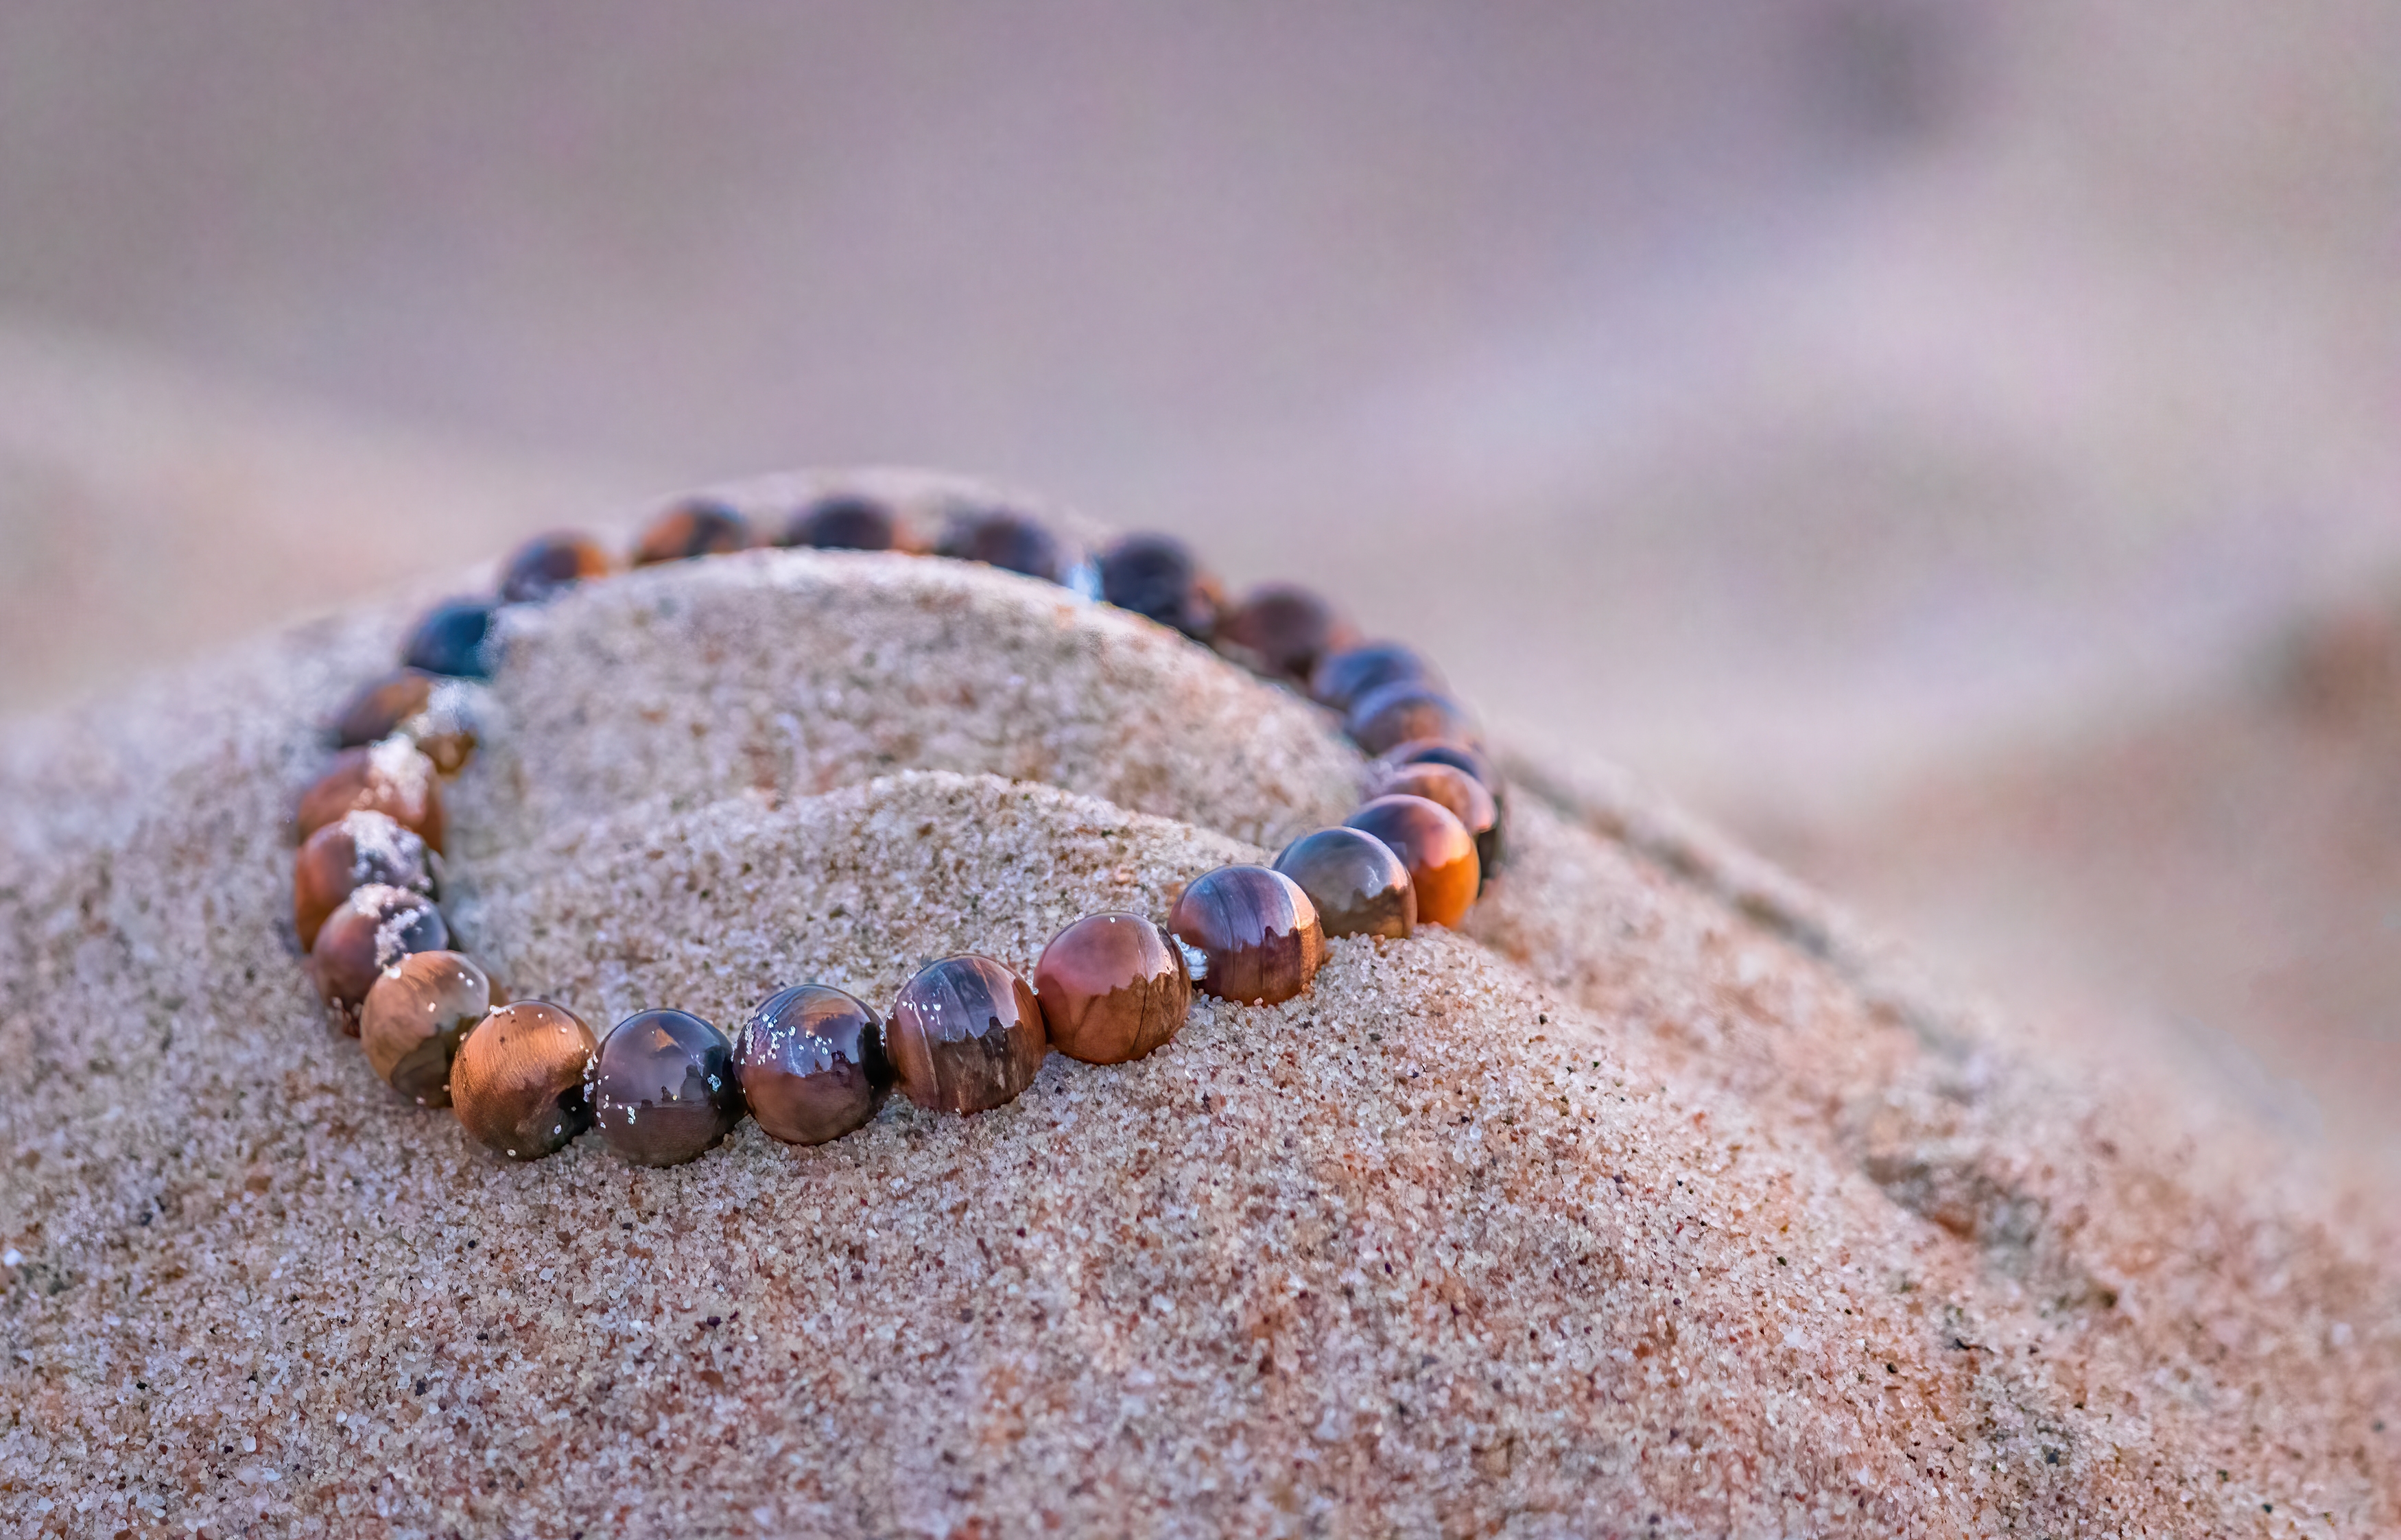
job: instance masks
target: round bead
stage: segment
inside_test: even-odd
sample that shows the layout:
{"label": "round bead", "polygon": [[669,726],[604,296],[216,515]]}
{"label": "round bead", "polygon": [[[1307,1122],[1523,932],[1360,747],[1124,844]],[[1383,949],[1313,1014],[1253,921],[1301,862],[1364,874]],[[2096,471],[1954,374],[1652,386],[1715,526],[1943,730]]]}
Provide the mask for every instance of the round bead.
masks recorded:
{"label": "round bead", "polygon": [[981,956],[966,955],[941,959],[924,968],[904,985],[892,1010],[888,1046],[900,1087],[912,1102],[927,1109],[971,1113],[998,1107],[1017,1097],[1036,1077],[1048,1048],[1039,1003],[1026,981],[1001,963]]}
{"label": "round bead", "polygon": [[361,1045],[377,1074],[395,1090],[424,1107],[449,1107],[451,1065],[462,1039],[491,1011],[491,991],[488,977],[472,960],[455,951],[436,950],[411,955],[377,980],[366,997],[361,1017]]}
{"label": "round bead", "polygon": [[614,569],[609,552],[588,535],[573,532],[554,532],[535,537],[519,547],[503,565],[498,593],[506,602],[540,602],[582,581],[604,577]]}
{"label": "round bead", "polygon": [[1428,683],[1404,680],[1377,689],[1357,699],[1350,712],[1345,730],[1365,753],[1375,756],[1414,738],[1447,738],[1473,742],[1480,736],[1475,719],[1459,702]]}
{"label": "round bead", "polygon": [[1475,842],[1480,877],[1489,877],[1500,861],[1501,825],[1497,803],[1484,785],[1465,771],[1449,764],[1420,763],[1392,770],[1376,789],[1379,794],[1406,794],[1419,796],[1441,804],[1457,817]]}
{"label": "round bead", "polygon": [[1440,689],[1440,677],[1431,665],[1406,646],[1393,642],[1378,642],[1356,646],[1327,654],[1320,661],[1310,679],[1310,693],[1317,701],[1345,714],[1368,694],[1395,682],[1418,682]]}
{"label": "round bead", "polygon": [[364,747],[390,736],[403,722],[425,710],[437,677],[416,668],[404,668],[366,685],[347,702],[331,722],[336,748]]}
{"label": "round bead", "polygon": [[1054,583],[1064,584],[1080,557],[1074,546],[1029,516],[1006,509],[968,510],[951,516],[934,554],[957,559],[976,561]]}
{"label": "round bead", "polygon": [[403,665],[434,675],[477,679],[490,677],[490,627],[495,603],[480,599],[454,599],[436,605],[420,619],[403,646]]}
{"label": "round bead", "polygon": [[433,763],[404,737],[395,736],[371,746],[345,750],[336,757],[332,768],[302,795],[297,814],[298,832],[304,840],[353,811],[367,810],[386,814],[437,851],[442,849],[445,823]]}
{"label": "round bead", "polygon": [[1099,557],[1101,595],[1108,603],[1134,612],[1205,642],[1213,636],[1223,598],[1214,580],[1202,571],[1185,543],[1166,535],[1136,534],[1123,537]]}
{"label": "round bead", "polygon": [[1499,804],[1504,800],[1504,782],[1488,756],[1480,749],[1462,740],[1439,737],[1426,737],[1408,740],[1380,753],[1370,767],[1369,785],[1374,785],[1397,769],[1415,763],[1447,763],[1466,772],[1485,787]]}
{"label": "round bead", "polygon": [[512,1160],[533,1161],[561,1149],[592,1124],[587,1082],[597,1050],[590,1028],[571,1011],[546,1001],[527,1000],[498,1009],[467,1034],[453,1061],[450,1084],[454,1110],[462,1127],[479,1142]]}
{"label": "round bead", "polygon": [[618,1156],[637,1165],[665,1167],[690,1162],[722,1141],[743,1116],[742,1092],[734,1071],[732,1044],[715,1025],[689,1012],[651,1009],[621,1021],[600,1045],[592,1079],[591,1103],[602,1137]]}
{"label": "round bead", "polygon": [[313,832],[302,846],[295,862],[295,928],[302,949],[311,949],[325,920],[356,890],[367,885],[380,885],[417,893],[430,900],[438,896],[435,868],[423,841],[385,814],[356,810]]}
{"label": "round bead", "polygon": [[437,908],[422,894],[379,884],[358,887],[321,927],[310,949],[310,969],[322,997],[343,1013],[347,1033],[358,1035],[357,1012],[382,973],[413,954],[447,949],[450,940],[446,923]]}
{"label": "round bead", "polygon": [[1253,589],[1237,606],[1220,615],[1215,635],[1217,647],[1266,675],[1306,686],[1322,657],[1351,646],[1355,639],[1354,629],[1324,599],[1307,588],[1283,584],[1268,584]]}
{"label": "round bead", "polygon": [[1480,883],[1480,870],[1474,839],[1459,819],[1442,805],[1420,796],[1396,794],[1376,797],[1345,820],[1346,826],[1365,831],[1388,845],[1408,868],[1417,897],[1419,921],[1454,927],[1471,907]]}
{"label": "round bead", "polygon": [[1383,842],[1364,831],[1343,827],[1319,830],[1290,844],[1274,859],[1273,870],[1292,879],[1306,893],[1316,909],[1324,934],[1329,938],[1365,935],[1406,939],[1411,934],[1418,917],[1414,887],[1406,864]]}
{"label": "round bead", "polygon": [[871,1008],[842,990],[820,984],[803,984],[778,992],[756,1008],[737,1036],[733,1067],[748,1107],[763,1131],[787,1144],[816,1145],[852,1132],[871,1119],[890,1087],[894,1075],[885,1048],[885,1025]]}
{"label": "round bead", "polygon": [[1196,983],[1205,993],[1238,1003],[1277,1004],[1305,992],[1325,956],[1324,932],[1312,901],[1291,878],[1264,867],[1232,864],[1209,871],[1193,880],[1177,899],[1168,922],[1172,935],[1205,957],[1205,970]]}
{"label": "round bead", "polygon": [[1117,1064],[1141,1058],[1172,1039],[1187,1022],[1193,988],[1186,963],[1167,931],[1148,917],[1126,913],[1105,913],[1081,918],[1051,938],[1036,964],[1034,983],[1050,1045],[1070,1057],[1092,1064]]}
{"label": "round bead", "polygon": [[637,567],[747,550],[757,543],[748,518],[735,510],[707,500],[691,500],[658,516],[640,535],[631,554],[630,564]]}
{"label": "round bead", "polygon": [[834,495],[795,511],[776,543],[783,546],[868,551],[888,551],[903,548],[903,535],[898,519],[888,508],[871,499],[856,495]]}

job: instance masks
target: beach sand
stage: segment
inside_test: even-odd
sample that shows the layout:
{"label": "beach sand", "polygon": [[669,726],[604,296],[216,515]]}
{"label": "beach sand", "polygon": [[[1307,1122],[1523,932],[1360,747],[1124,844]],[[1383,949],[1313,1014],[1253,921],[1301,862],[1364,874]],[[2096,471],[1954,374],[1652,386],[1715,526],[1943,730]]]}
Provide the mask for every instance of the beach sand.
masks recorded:
{"label": "beach sand", "polygon": [[[0,767],[0,1519],[10,1533],[272,1534],[2382,1533],[2401,1521],[2401,1325],[2392,1235],[2298,1152],[2235,1114],[2160,1107],[2124,1079],[1941,989],[1820,898],[1637,789],[1520,764],[1512,804],[1516,858],[1461,932],[1338,944],[1312,993],[1276,1009],[1205,1003],[1168,1049],[1113,1069],[1051,1059],[1019,1103],[967,1120],[892,1106],[858,1135],[795,1150],[745,1124],[722,1149],[675,1170],[626,1167],[589,1137],[541,1164],[509,1165],[385,1089],[315,1004],[289,928],[290,808],[326,758],[318,722],[391,653],[405,614],[375,610],[324,622],[15,733]],[[1004,572],[894,557],[763,552],[619,578],[511,619],[476,757],[452,790],[449,913],[512,994],[560,999],[596,1022],[669,1003],[729,1025],[773,987],[817,977],[883,1001],[921,960],[970,948],[1026,969],[1055,928],[1102,907],[1160,914],[1178,883],[1343,814],[1360,765],[1321,712],[1150,624]]]}

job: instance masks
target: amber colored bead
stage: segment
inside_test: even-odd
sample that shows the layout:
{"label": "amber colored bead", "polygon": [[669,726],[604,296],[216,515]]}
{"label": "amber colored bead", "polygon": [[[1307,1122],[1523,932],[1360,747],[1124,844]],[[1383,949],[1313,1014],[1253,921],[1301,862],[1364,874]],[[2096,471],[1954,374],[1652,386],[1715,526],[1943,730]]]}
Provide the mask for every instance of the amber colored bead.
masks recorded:
{"label": "amber colored bead", "polygon": [[1378,794],[1406,794],[1420,796],[1443,805],[1457,817],[1475,842],[1480,874],[1488,878],[1498,863],[1501,825],[1497,803],[1489,791],[1469,773],[1449,764],[1420,763],[1394,769],[1376,788]]}
{"label": "amber colored bead", "polygon": [[1064,584],[1081,557],[1074,545],[1027,516],[1002,508],[963,511],[951,516],[933,553],[946,557],[981,562],[1007,571]]}
{"label": "amber colored bead", "polygon": [[1276,856],[1272,869],[1296,882],[1314,904],[1324,934],[1329,938],[1364,935],[1405,939],[1412,933],[1418,916],[1414,887],[1406,864],[1378,838],[1361,830],[1344,827],[1318,830],[1292,843]]}
{"label": "amber colored bead", "polygon": [[1208,994],[1238,1003],[1277,1004],[1306,991],[1325,956],[1324,937],[1314,904],[1304,890],[1288,876],[1257,865],[1229,865],[1208,871],[1189,883],[1174,903],[1169,921],[1170,933],[1203,956],[1206,966],[1196,985]]}
{"label": "amber colored bead", "polygon": [[1363,751],[1373,757],[1411,739],[1434,737],[1474,742],[1481,736],[1474,718],[1463,706],[1439,689],[1420,681],[1403,681],[1379,688],[1357,699],[1349,714],[1345,730]]}
{"label": "amber colored bead", "polygon": [[303,794],[297,813],[298,832],[303,839],[358,809],[382,812],[414,832],[437,852],[443,847],[444,816],[433,763],[405,738],[393,737],[368,747],[347,749],[336,755],[332,768]]}
{"label": "amber colored bead", "polygon": [[630,564],[637,567],[743,551],[753,546],[757,541],[748,520],[736,510],[707,500],[693,500],[659,516],[639,536],[630,557]]}
{"label": "amber colored bead", "polygon": [[591,1029],[570,1011],[545,1001],[527,1000],[498,1009],[467,1034],[452,1062],[450,1086],[454,1112],[462,1127],[482,1144],[513,1160],[532,1161],[557,1151],[592,1125],[587,1082],[597,1051]]}
{"label": "amber colored bead", "polygon": [[859,495],[834,495],[796,510],[775,543],[781,546],[866,551],[888,551],[905,548],[904,531],[897,516],[880,502]]}
{"label": "amber colored bead", "polygon": [[295,928],[303,951],[311,948],[324,921],[359,887],[375,884],[399,888],[431,899],[438,897],[436,870],[423,841],[383,813],[356,810],[316,831],[301,846],[295,862]]}
{"label": "amber colored bead", "polygon": [[322,997],[343,1013],[346,1032],[358,1035],[357,1012],[382,973],[413,954],[447,949],[450,940],[447,926],[438,909],[422,894],[378,884],[358,887],[323,922],[309,951],[310,970]]}
{"label": "amber colored bead", "polygon": [[918,971],[902,988],[892,1010],[887,1043],[900,1087],[912,1102],[926,1108],[968,1114],[998,1107],[1017,1097],[1034,1079],[1049,1048],[1040,1006],[1028,982],[1004,965],[983,956],[965,955],[940,959]]}
{"label": "amber colored bead", "polygon": [[1353,645],[1356,631],[1323,598],[1305,587],[1271,583],[1253,589],[1239,604],[1220,614],[1214,639],[1219,649],[1269,676],[1306,687],[1322,657]]}
{"label": "amber colored bead", "polygon": [[624,1019],[602,1041],[593,1071],[591,1100],[597,1126],[610,1148],[623,1159],[638,1165],[661,1167],[689,1162],[723,1140],[744,1115],[742,1092],[734,1070],[732,1043],[715,1025],[689,1012],[650,1009]]}
{"label": "amber colored bead", "polygon": [[608,551],[590,536],[575,532],[555,532],[537,536],[519,546],[503,566],[498,589],[501,599],[509,602],[540,602],[581,582],[608,575],[615,567]]}
{"label": "amber colored bead", "polygon": [[1224,597],[1215,580],[1203,571],[1184,543],[1167,535],[1133,534],[1115,542],[1099,558],[1100,595],[1110,604],[1137,612],[1205,643],[1214,636]]}
{"label": "amber colored bead", "polygon": [[450,1106],[450,1068],[460,1042],[492,1011],[492,992],[487,974],[468,957],[450,950],[414,953],[382,974],[369,991],[361,1013],[361,1045],[378,1077],[420,1106],[441,1107]]}
{"label": "amber colored bead", "polygon": [[1036,964],[1034,983],[1051,1047],[1070,1057],[1092,1064],[1119,1064],[1143,1057],[1173,1038],[1187,1022],[1192,998],[1192,983],[1185,959],[1165,929],[1145,915],[1105,912],[1077,920],[1050,939]]}
{"label": "amber colored bead", "polygon": [[1360,700],[1372,692],[1395,683],[1417,682],[1439,689],[1443,685],[1438,672],[1413,650],[1393,641],[1357,645],[1322,657],[1310,681],[1310,693],[1319,702],[1346,714]]}
{"label": "amber colored bead", "polygon": [[336,748],[365,747],[391,736],[402,723],[424,710],[438,678],[415,668],[404,668],[368,683],[350,698],[330,722]]}
{"label": "amber colored bead", "polygon": [[401,661],[405,667],[442,676],[475,679],[489,678],[491,664],[491,622],[496,604],[483,599],[453,599],[438,605],[422,616],[405,642]]}
{"label": "amber colored bead", "polygon": [[1346,826],[1365,831],[1386,844],[1409,868],[1420,922],[1453,927],[1467,914],[1480,886],[1480,868],[1474,839],[1459,818],[1439,804],[1416,795],[1393,794],[1374,798],[1345,820]]}
{"label": "amber colored bead", "polygon": [[789,1144],[815,1145],[839,1137],[867,1123],[881,1105],[895,1078],[885,1048],[885,1025],[871,1009],[844,991],[822,984],[802,984],[775,993],[753,1011],[734,1039],[734,1070],[748,1109],[765,1133]]}

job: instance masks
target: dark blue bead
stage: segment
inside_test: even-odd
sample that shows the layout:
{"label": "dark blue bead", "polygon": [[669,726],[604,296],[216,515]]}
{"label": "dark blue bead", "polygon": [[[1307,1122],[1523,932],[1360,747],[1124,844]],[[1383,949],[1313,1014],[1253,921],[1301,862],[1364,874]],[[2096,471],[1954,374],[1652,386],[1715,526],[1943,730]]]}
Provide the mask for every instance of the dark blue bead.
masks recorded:
{"label": "dark blue bead", "polygon": [[488,679],[491,668],[487,644],[495,601],[476,599],[454,599],[437,605],[421,618],[410,634],[403,651],[402,665],[432,674],[473,679]]}

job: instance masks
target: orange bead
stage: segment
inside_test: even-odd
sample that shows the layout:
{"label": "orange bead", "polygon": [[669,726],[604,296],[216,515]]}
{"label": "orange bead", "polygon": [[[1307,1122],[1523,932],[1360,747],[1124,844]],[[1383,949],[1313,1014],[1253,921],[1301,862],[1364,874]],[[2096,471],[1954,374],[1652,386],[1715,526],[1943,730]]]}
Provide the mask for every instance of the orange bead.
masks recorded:
{"label": "orange bead", "polygon": [[1433,685],[1418,681],[1401,681],[1372,691],[1357,699],[1347,719],[1346,731],[1363,751],[1374,757],[1415,738],[1447,738],[1474,743],[1481,737],[1477,723],[1465,707]]}
{"label": "orange bead", "polygon": [[569,1011],[546,1001],[528,1000],[497,1010],[466,1034],[451,1067],[452,1106],[461,1126],[478,1141],[512,1160],[533,1161],[557,1151],[592,1125],[588,1083],[598,1048],[590,1027]]}
{"label": "orange bead", "polygon": [[1501,831],[1499,806],[1490,792],[1469,773],[1450,764],[1419,763],[1391,770],[1376,788],[1379,794],[1410,794],[1438,803],[1457,816],[1475,842],[1480,874],[1487,878],[1499,865]]}
{"label": "orange bead", "polygon": [[1474,840],[1462,823],[1443,805],[1416,795],[1395,794],[1375,798],[1345,820],[1346,826],[1363,830],[1385,843],[1409,868],[1420,922],[1455,927],[1471,907],[1480,884],[1480,868]]}
{"label": "orange bead", "polygon": [[702,498],[685,502],[659,516],[642,533],[630,556],[630,564],[637,567],[741,551],[757,543],[748,518],[735,510]]}
{"label": "orange bead", "polygon": [[336,757],[332,768],[302,795],[296,818],[303,840],[354,810],[382,812],[413,832],[436,851],[442,850],[445,824],[434,763],[405,738],[396,736],[367,747],[346,749]]}
{"label": "orange bead", "polygon": [[1117,1064],[1141,1058],[1173,1038],[1187,1022],[1192,996],[1192,983],[1185,960],[1166,930],[1144,915],[1106,912],[1077,920],[1051,938],[1036,965],[1034,983],[1051,1046],[1070,1057],[1092,1064]]}
{"label": "orange bead", "polygon": [[579,583],[607,575],[615,567],[607,551],[589,536],[571,532],[554,532],[536,537],[519,547],[503,565],[498,590],[501,600],[515,603],[542,601]]}

